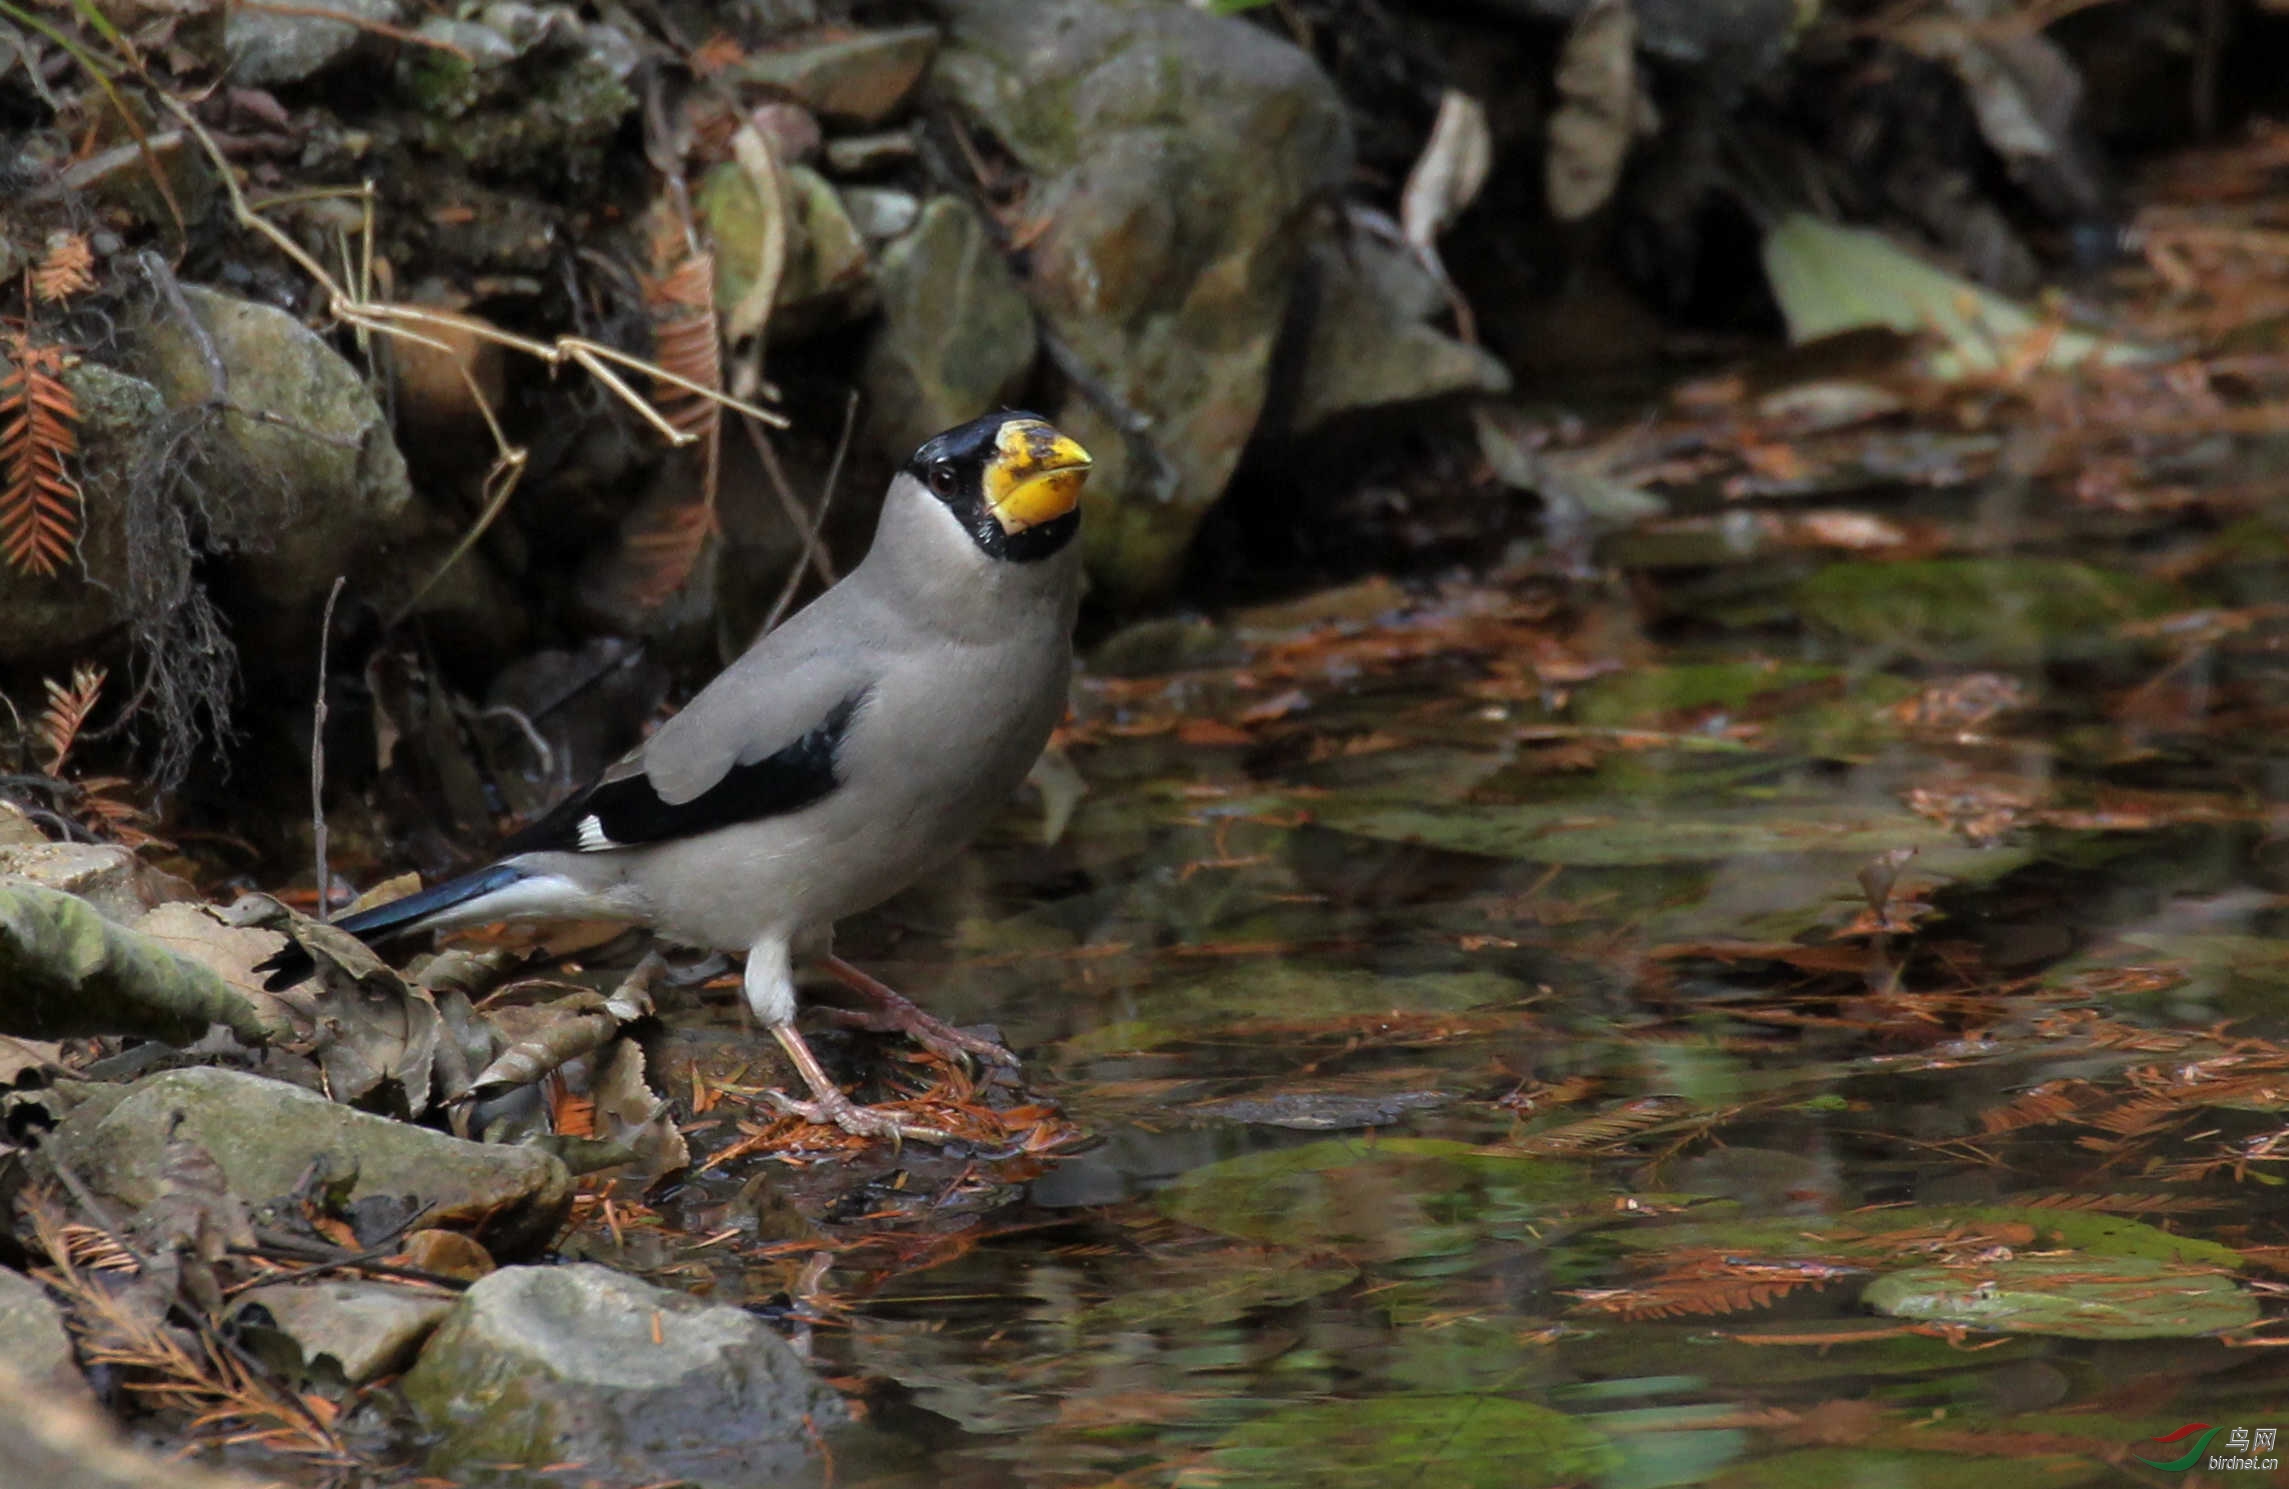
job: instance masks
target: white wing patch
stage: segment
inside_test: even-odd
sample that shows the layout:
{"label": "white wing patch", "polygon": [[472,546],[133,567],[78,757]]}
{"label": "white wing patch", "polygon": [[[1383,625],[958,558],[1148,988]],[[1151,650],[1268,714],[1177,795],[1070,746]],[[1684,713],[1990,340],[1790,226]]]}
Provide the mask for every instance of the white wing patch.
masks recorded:
{"label": "white wing patch", "polygon": [[585,852],[601,851],[621,846],[607,835],[598,815],[591,814],[582,818],[577,825],[576,833],[578,850]]}

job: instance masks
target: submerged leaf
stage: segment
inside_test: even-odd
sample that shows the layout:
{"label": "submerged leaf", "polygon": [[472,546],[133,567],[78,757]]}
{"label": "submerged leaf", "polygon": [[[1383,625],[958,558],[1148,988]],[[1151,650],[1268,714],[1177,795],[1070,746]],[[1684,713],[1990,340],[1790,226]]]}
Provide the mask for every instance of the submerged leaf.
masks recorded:
{"label": "submerged leaf", "polygon": [[1536,1220],[1604,1192],[1596,1178],[1562,1162],[1498,1152],[1448,1140],[1397,1138],[1371,1142],[1342,1138],[1238,1157],[1190,1171],[1160,1193],[1160,1208],[1171,1218],[1230,1236],[1384,1259],[1440,1254],[1468,1248],[1486,1237],[1523,1233]]}
{"label": "submerged leaf", "polygon": [[1444,1489],[1533,1489],[1537,1486],[1591,1482],[1618,1467],[1622,1456],[1606,1436],[1580,1420],[1542,1406],[1495,1396],[1398,1396],[1366,1401],[1325,1401],[1285,1408],[1230,1431],[1201,1467],[1178,1478],[1181,1486],[1291,1486],[1295,1489],[1380,1489],[1399,1484],[1435,1484]]}
{"label": "submerged leaf", "polygon": [[1357,1269],[1347,1263],[1283,1253],[1231,1254],[1218,1252],[1186,1259],[1182,1264],[1152,1271],[1149,1287],[1134,1285],[1080,1315],[1079,1326],[1084,1329],[1200,1329],[1234,1320],[1254,1311],[1297,1303],[1335,1291],[1357,1278]]}
{"label": "submerged leaf", "polygon": [[2170,587],[2137,575],[2058,558],[1984,557],[1897,562],[1853,561],[1830,564],[1795,588],[1794,601],[1809,620],[1859,643],[1889,647],[1913,656],[1987,662],[2026,662],[2088,655],[2108,648],[2120,623],[2164,613],[2174,605]]}
{"label": "submerged leaf", "polygon": [[2092,1339],[2189,1338],[2246,1326],[2260,1317],[2258,1301],[2229,1277],[2137,1257],[2040,1256],[2015,1258],[1967,1267],[1920,1267],[1882,1277],[1867,1288],[1862,1300],[1879,1312],[1893,1316],[2000,1331]]}

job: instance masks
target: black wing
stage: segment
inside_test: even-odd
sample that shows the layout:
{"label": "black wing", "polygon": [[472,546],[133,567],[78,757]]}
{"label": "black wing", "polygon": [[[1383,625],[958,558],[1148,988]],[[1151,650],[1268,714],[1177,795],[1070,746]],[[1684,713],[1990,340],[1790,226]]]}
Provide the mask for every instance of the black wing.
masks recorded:
{"label": "black wing", "polygon": [[759,761],[734,764],[716,784],[687,802],[671,803],[661,798],[644,771],[605,778],[577,792],[502,844],[502,856],[535,851],[597,851],[662,842],[798,811],[828,796],[840,783],[837,758],[842,740],[867,694],[862,690],[844,698],[807,732]]}

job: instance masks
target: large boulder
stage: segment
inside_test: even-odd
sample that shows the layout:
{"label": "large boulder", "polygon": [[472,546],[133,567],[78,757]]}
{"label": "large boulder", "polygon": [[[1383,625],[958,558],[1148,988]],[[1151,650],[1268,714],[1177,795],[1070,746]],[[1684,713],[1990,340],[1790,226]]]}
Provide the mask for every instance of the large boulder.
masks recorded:
{"label": "large boulder", "polygon": [[568,1461],[630,1481],[671,1480],[727,1489],[818,1481],[817,1436],[849,1420],[841,1399],[763,1321],[740,1309],[657,1287],[601,1266],[503,1268],[471,1286],[403,1379],[404,1395],[435,1440],[428,1468],[449,1477],[479,1465],[539,1465]]}
{"label": "large boulder", "polygon": [[1118,595],[1139,596],[1171,582],[1200,518],[1220,494],[1256,424],[1313,201],[1335,198],[1353,162],[1350,129],[1337,91],[1306,54],[1265,30],[1187,6],[1100,0],[940,0],[951,31],[928,85],[998,138],[1035,177],[1026,208],[1035,301],[1081,368],[1125,413],[1120,424],[1078,390],[1050,414],[1097,457],[1086,493],[1086,540],[1093,574]]}
{"label": "large boulder", "polygon": [[1033,316],[1022,290],[975,210],[953,197],[930,201],[911,230],[884,249],[877,278],[884,322],[869,345],[863,372],[872,440],[885,451],[909,452],[933,435],[1015,399],[1035,359]]}
{"label": "large boulder", "polygon": [[[181,294],[196,327],[171,314],[154,314],[143,338],[145,372],[178,416],[202,406],[210,411],[208,452],[213,462],[197,492],[203,522],[217,545],[237,551],[253,592],[263,605],[301,621],[311,621],[336,577],[370,567],[370,549],[398,532],[414,499],[408,474],[386,417],[367,382],[328,343],[281,309],[186,285]],[[311,628],[302,625],[292,634],[308,645]]]}

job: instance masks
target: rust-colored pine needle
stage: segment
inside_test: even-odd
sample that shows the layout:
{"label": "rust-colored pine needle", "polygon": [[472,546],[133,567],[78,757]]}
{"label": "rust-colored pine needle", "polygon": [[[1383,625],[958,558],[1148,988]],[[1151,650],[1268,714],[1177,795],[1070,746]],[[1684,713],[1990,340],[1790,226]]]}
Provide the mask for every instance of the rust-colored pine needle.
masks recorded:
{"label": "rust-colored pine needle", "polygon": [[53,576],[72,557],[81,532],[83,502],[82,491],[67,465],[77,451],[78,410],[75,397],[60,378],[68,362],[65,347],[33,342],[25,332],[10,332],[4,340],[9,369],[0,379],[0,555],[10,567],[38,576]]}
{"label": "rust-colored pine needle", "polygon": [[[640,611],[656,608],[683,587],[696,569],[717,526],[716,504],[721,462],[721,407],[712,399],[663,381],[651,401],[662,418],[679,432],[696,437],[699,457],[698,479],[682,490],[655,496],[624,519],[608,582],[618,602]],[[722,388],[721,335],[714,304],[715,266],[711,254],[689,253],[657,276],[642,281],[658,366],[709,390]]]}
{"label": "rust-colored pine needle", "polygon": [[69,685],[50,678],[43,681],[48,700],[34,729],[47,755],[43,768],[47,776],[58,777],[107,680],[107,669],[97,664],[83,662],[75,666]]}
{"label": "rust-colored pine needle", "polygon": [[33,298],[44,303],[57,303],[94,287],[94,257],[86,236],[75,233],[58,233],[51,238],[47,251],[39,265],[31,271],[30,286]]}

